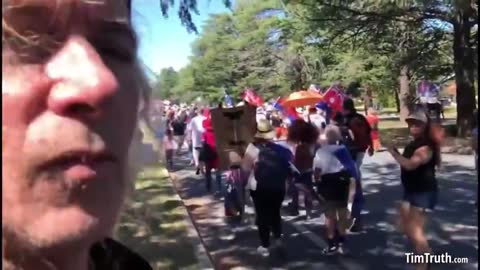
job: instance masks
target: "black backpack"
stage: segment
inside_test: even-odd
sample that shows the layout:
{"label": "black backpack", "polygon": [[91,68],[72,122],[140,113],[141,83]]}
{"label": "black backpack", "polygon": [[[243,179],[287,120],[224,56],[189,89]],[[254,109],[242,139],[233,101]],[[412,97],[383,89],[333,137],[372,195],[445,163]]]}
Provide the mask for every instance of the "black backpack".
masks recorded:
{"label": "black backpack", "polygon": [[272,143],[265,144],[259,144],[255,146],[259,149],[258,159],[254,166],[254,176],[257,183],[257,189],[268,190],[281,190],[285,189],[285,184],[287,179],[291,172],[290,164],[288,160],[277,151],[274,150],[275,145]]}
{"label": "black backpack", "polygon": [[358,152],[358,151],[353,138],[352,138],[350,133],[348,127],[347,127],[343,125],[339,127],[341,133],[342,139],[339,143],[345,145],[351,156],[354,161],[356,160],[356,156]]}

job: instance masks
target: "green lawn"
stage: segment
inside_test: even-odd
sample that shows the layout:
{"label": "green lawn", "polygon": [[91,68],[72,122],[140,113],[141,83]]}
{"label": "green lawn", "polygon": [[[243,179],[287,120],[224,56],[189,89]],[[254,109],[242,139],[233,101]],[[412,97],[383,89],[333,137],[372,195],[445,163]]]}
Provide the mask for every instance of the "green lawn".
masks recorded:
{"label": "green lawn", "polygon": [[192,242],[189,238],[187,230],[188,226],[187,220],[188,214],[173,189],[166,170],[159,166],[150,166],[143,169],[140,173],[135,184],[135,188],[133,192],[130,196],[116,232],[116,238],[140,254],[149,261],[154,269],[199,269]]}

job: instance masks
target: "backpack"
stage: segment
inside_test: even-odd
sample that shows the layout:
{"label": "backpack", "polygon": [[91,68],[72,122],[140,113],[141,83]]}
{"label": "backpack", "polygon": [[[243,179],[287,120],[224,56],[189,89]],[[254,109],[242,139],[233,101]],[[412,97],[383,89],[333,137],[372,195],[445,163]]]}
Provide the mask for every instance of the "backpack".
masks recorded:
{"label": "backpack", "polygon": [[354,142],[355,146],[358,150],[359,151],[363,152],[367,150],[370,145],[371,141],[371,128],[368,122],[364,116],[357,113],[350,119],[348,123],[348,127],[352,130],[354,137]]}
{"label": "backpack", "polygon": [[[254,165],[254,176],[257,183],[257,189],[268,190],[281,190],[285,189],[285,183],[291,172],[290,163],[285,153],[281,153],[282,146],[278,146],[272,143],[269,143],[256,145],[259,150],[258,158]],[[289,151],[286,148],[285,151]]]}
{"label": "backpack", "polygon": [[353,160],[354,159],[355,160],[356,159],[356,155],[358,152],[358,150],[355,143],[353,138],[352,138],[350,133],[348,127],[344,126],[339,126],[340,130],[342,139],[340,142],[340,144],[344,145],[350,154]]}

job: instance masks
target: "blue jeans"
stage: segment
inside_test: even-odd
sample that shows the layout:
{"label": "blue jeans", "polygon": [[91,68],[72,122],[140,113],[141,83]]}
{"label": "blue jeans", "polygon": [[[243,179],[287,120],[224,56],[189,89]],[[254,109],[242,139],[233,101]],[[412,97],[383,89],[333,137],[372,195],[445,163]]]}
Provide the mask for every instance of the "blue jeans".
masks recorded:
{"label": "blue jeans", "polygon": [[[206,187],[209,192],[211,190],[212,172],[212,168],[207,165],[205,173]],[[215,174],[216,181],[217,183],[217,187],[219,192],[222,192],[222,175],[220,170],[218,169],[216,169]]]}
{"label": "blue jeans", "polygon": [[360,218],[361,212],[364,206],[364,198],[362,186],[361,176],[361,172],[360,168],[363,162],[364,156],[365,156],[365,152],[361,152],[357,154],[356,161],[357,170],[358,170],[359,179],[356,180],[356,190],[352,206],[352,211],[351,216],[356,219]]}

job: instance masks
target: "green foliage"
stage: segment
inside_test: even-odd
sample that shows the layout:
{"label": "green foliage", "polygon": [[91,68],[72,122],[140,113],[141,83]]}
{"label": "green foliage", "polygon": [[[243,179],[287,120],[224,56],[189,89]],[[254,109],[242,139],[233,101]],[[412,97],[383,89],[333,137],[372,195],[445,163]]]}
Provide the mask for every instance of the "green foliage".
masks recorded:
{"label": "green foliage", "polygon": [[179,76],[177,72],[172,68],[170,67],[171,68],[162,69],[159,75],[158,76],[157,84],[154,88],[153,95],[153,97],[158,98],[167,98],[172,96],[172,91],[177,84],[179,80]]}
{"label": "green foliage", "polygon": [[[340,81],[356,96],[362,96],[367,88],[372,91],[373,96],[385,106],[395,104],[394,97],[399,86],[398,79],[401,68],[406,65],[409,69],[408,76],[412,86],[420,79],[438,81],[453,74],[452,34],[455,15],[458,10],[466,12],[470,7],[456,5],[457,1],[415,1],[389,1],[367,0],[342,1],[292,0],[237,0],[231,13],[211,16],[204,26],[202,32],[192,46],[192,57],[189,65],[178,72],[178,82],[172,87],[168,82],[175,81],[160,75],[160,87],[164,87],[164,97],[190,101],[200,96],[210,101],[221,101],[225,89],[237,101],[244,88],[252,87],[267,100],[289,92],[306,88],[312,83],[328,86],[336,81]],[[189,10],[196,11],[196,1],[180,0],[181,3],[192,3]],[[471,42],[475,49],[478,42]]]}

